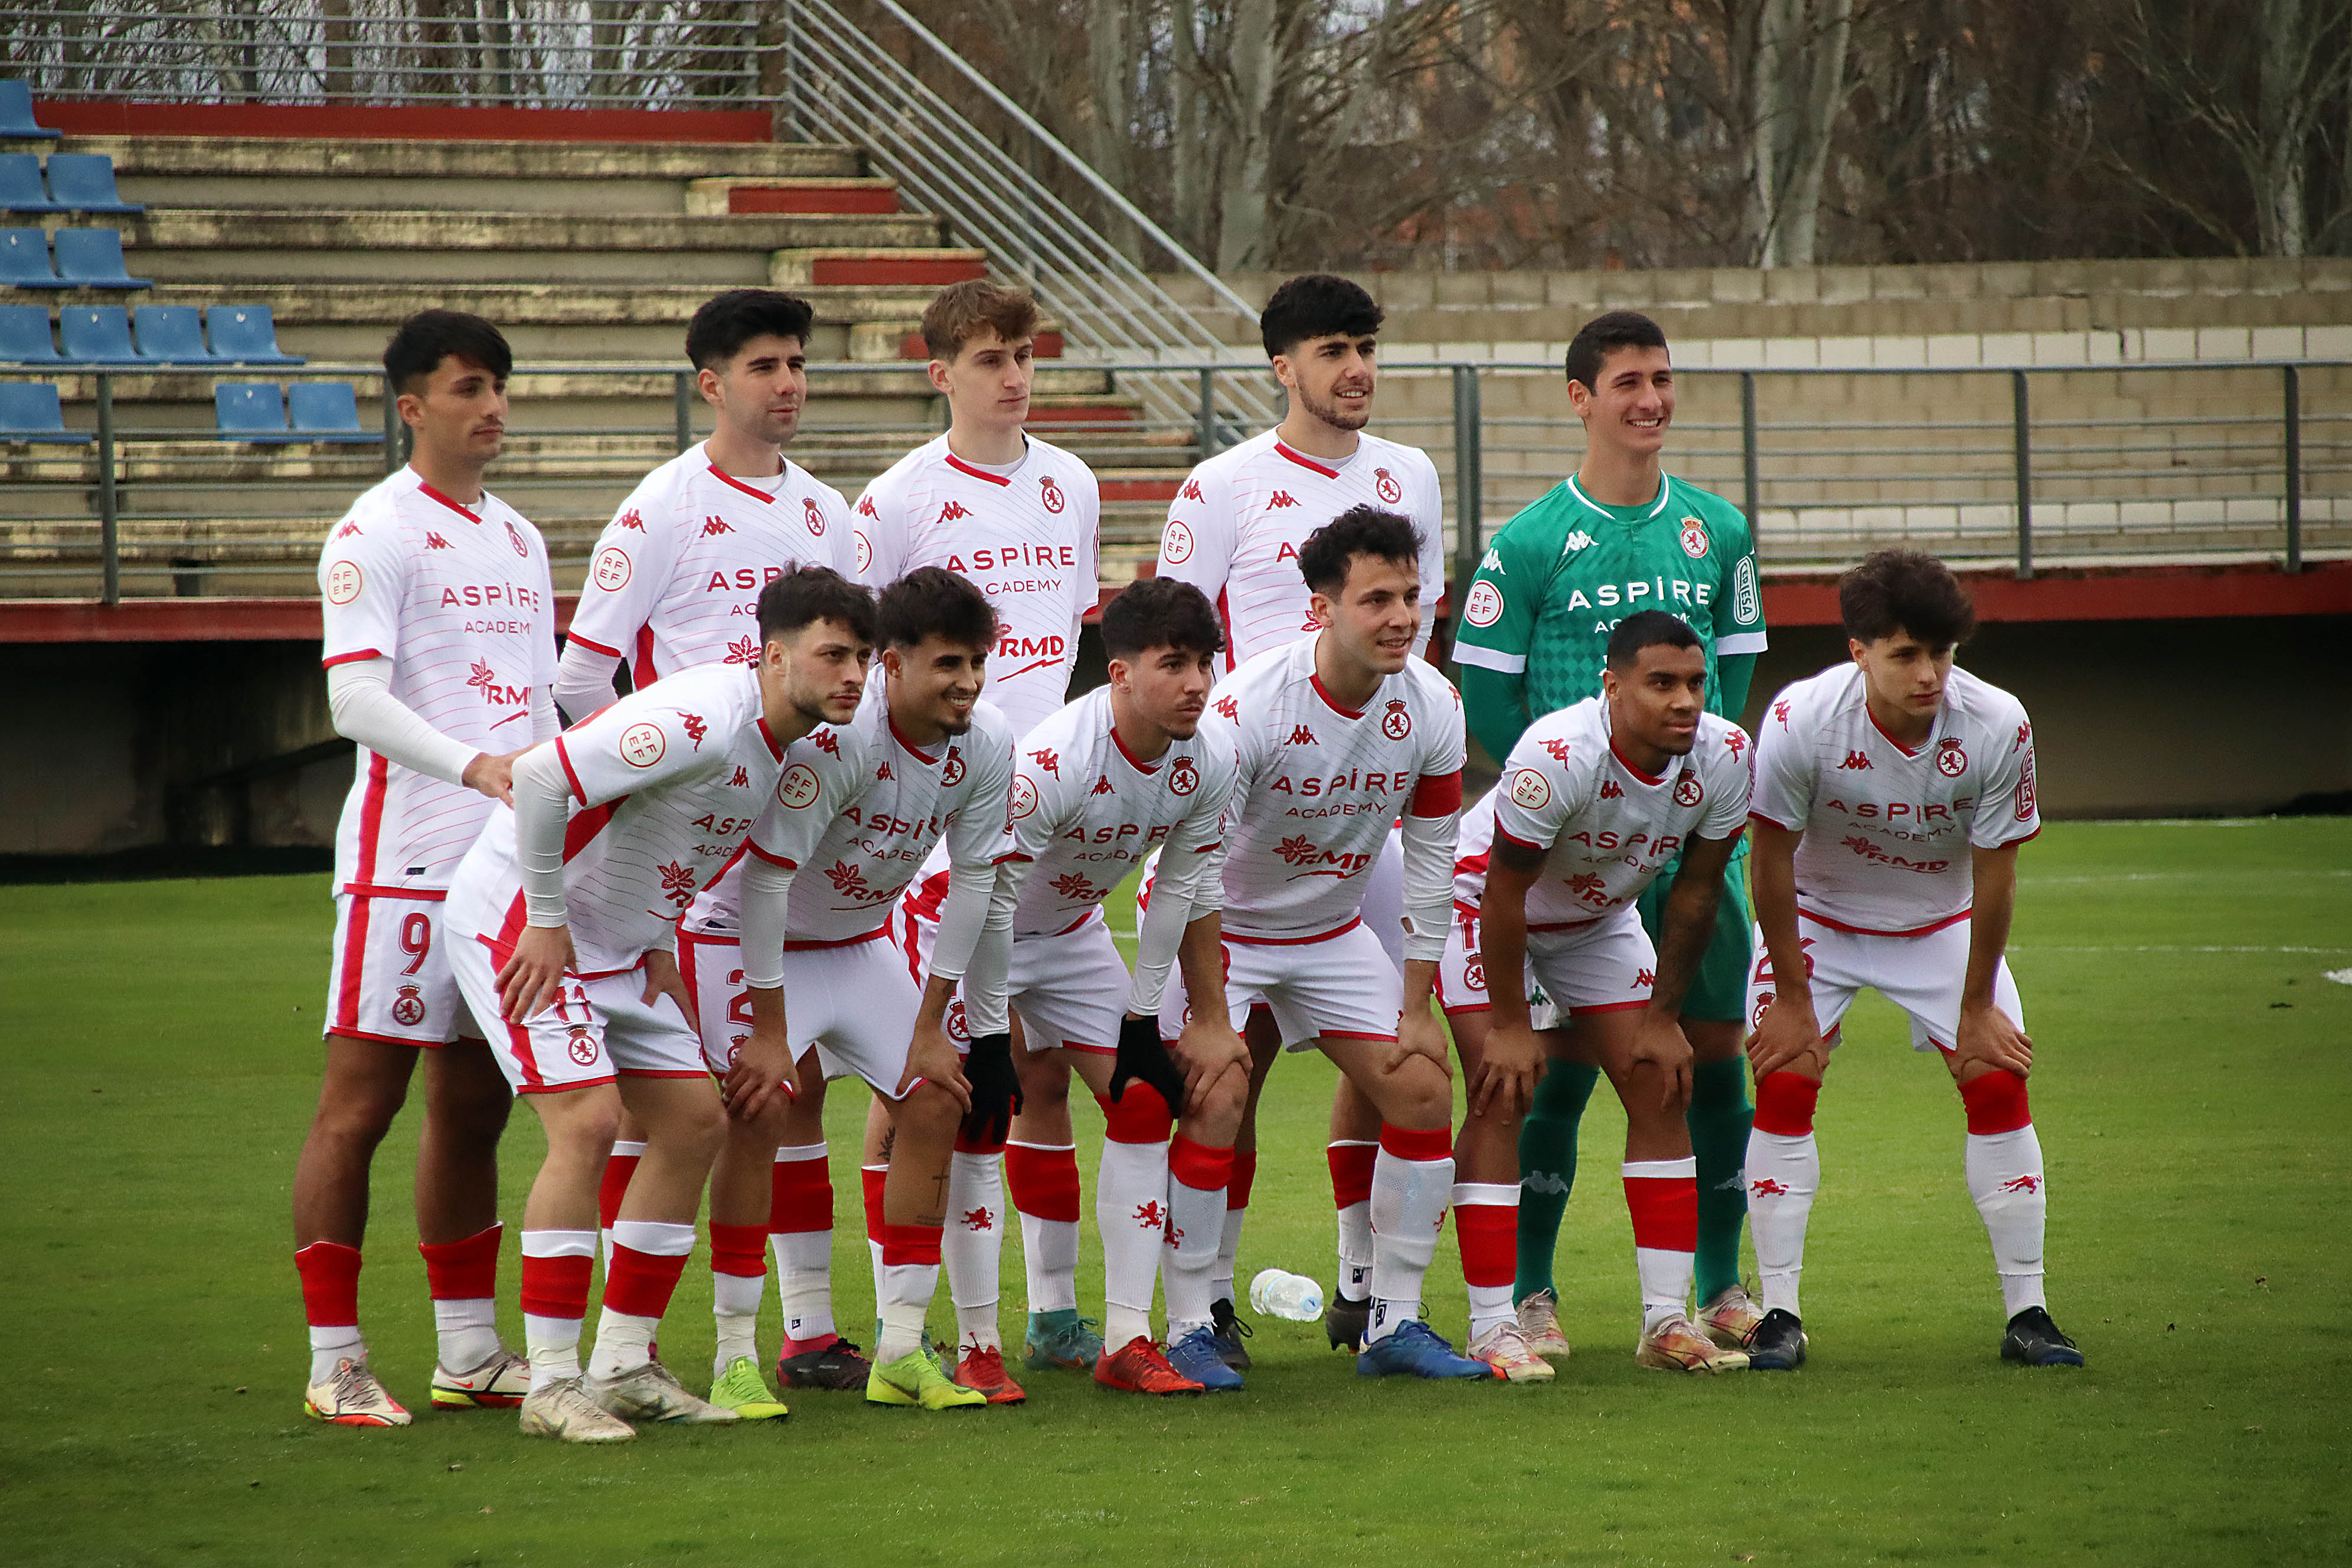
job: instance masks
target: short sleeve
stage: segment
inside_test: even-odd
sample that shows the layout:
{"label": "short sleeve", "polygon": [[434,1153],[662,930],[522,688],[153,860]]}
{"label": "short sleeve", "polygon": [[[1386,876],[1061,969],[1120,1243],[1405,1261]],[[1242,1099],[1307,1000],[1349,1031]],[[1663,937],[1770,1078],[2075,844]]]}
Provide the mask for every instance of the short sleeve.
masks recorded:
{"label": "short sleeve", "polygon": [[961,804],[945,833],[950,867],[993,866],[1015,854],[1010,819],[1011,792],[1013,776],[1013,750],[1008,729],[974,725],[959,745],[968,747],[966,763],[971,774]]}
{"label": "short sleeve", "polygon": [[1977,848],[1991,849],[2033,837],[2040,830],[2035,783],[2034,750],[2031,726],[2020,710],[2012,737],[2001,737],[2000,753],[1987,771],[1985,786],[1979,797],[1969,830],[1970,844]]}
{"label": "short sleeve", "polygon": [[1699,837],[1718,841],[1734,837],[1745,827],[1753,790],[1752,763],[1753,746],[1747,733],[1737,726],[1727,726],[1722,735],[1707,742],[1717,748],[1707,797],[1696,832]]}
{"label": "short sleeve", "polygon": [[1161,538],[1157,574],[1194,584],[1214,604],[1227,584],[1236,542],[1230,480],[1218,469],[1203,463],[1190,473],[1171,505]]}
{"label": "short sleeve", "polygon": [[574,799],[583,806],[594,806],[661,784],[694,769],[704,760],[697,740],[708,734],[708,714],[681,705],[668,693],[657,694],[650,688],[618,700],[556,738],[554,744]]}
{"label": "short sleeve", "polygon": [[1714,606],[1714,644],[1717,657],[1758,654],[1767,649],[1768,642],[1760,591],[1760,576],[1753,535],[1744,513],[1727,506],[1718,514],[1727,513],[1721,527],[1727,565],[1721,595]]}
{"label": "short sleeve", "polygon": [[1416,467],[1417,488],[1421,490],[1417,513],[1428,521],[1421,545],[1419,562],[1422,582],[1420,599],[1424,608],[1434,606],[1444,595],[1447,558],[1444,541],[1443,489],[1434,465],[1424,453],[1414,448],[1414,456],[1420,459]]}
{"label": "short sleeve", "polygon": [[624,658],[650,616],[668,583],[673,566],[677,522],[647,486],[641,485],[623,504],[597,538],[568,634],[569,639],[608,658]]}
{"label": "short sleeve", "polygon": [[[1433,668],[1428,668],[1420,684],[1428,731],[1420,772],[1423,778],[1436,778],[1459,773],[1466,763],[1466,725],[1459,692]],[[1423,668],[1415,668],[1414,674],[1421,677]]]}
{"label": "short sleeve", "polygon": [[1794,700],[1784,690],[1769,706],[1756,739],[1755,783],[1749,809],[1752,816],[1789,831],[1802,832],[1811,814],[1815,781],[1813,761],[1806,745],[1790,730],[1790,710]]}
{"label": "short sleeve", "polygon": [[388,516],[363,522],[348,515],[331,534],[321,552],[318,576],[322,605],[321,663],[331,666],[377,658],[397,658],[401,612],[407,588],[410,563],[403,548],[397,523]]}
{"label": "short sleeve", "polygon": [[1223,819],[1233,795],[1235,782],[1232,757],[1220,736],[1219,741],[1200,748],[1201,782],[1184,816],[1179,820],[1168,839],[1166,854],[1173,855],[1203,853],[1217,847],[1223,839]]}
{"label": "short sleeve", "polygon": [[1513,750],[1494,789],[1496,834],[1538,850],[1549,850],[1577,805],[1571,780],[1563,767],[1545,755],[1531,731]]}
{"label": "short sleeve", "polygon": [[811,486],[824,526],[819,547],[822,553],[821,563],[856,582],[860,580],[857,569],[854,520],[849,503],[840,490],[828,484],[812,479]]}
{"label": "short sleeve", "polygon": [[892,474],[887,473],[868,483],[856,506],[852,517],[852,567],[855,579],[876,591],[896,581],[903,574],[907,547],[907,531],[904,507]]}
{"label": "short sleeve", "polygon": [[1492,542],[1465,594],[1456,619],[1455,660],[1508,675],[1523,675],[1543,593],[1549,582],[1551,561],[1538,541],[1539,523],[1533,514],[1524,514],[1504,527]]}
{"label": "short sleeve", "polygon": [[794,870],[806,860],[831,825],[869,783],[862,753],[855,749],[845,758],[836,731],[822,726],[788,749],[775,785],[746,842],[748,852],[769,863]]}

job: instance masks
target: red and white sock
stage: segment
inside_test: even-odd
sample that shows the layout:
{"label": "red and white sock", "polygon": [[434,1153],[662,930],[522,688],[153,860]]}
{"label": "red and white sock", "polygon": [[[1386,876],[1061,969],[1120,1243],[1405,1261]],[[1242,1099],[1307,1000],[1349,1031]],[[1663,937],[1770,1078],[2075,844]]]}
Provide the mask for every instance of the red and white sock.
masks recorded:
{"label": "red and white sock", "polygon": [[1150,1338],[1150,1313],[1165,1241],[1172,1112],[1155,1088],[1130,1080],[1118,1103],[1097,1097],[1106,1117],[1106,1135],[1097,1173],[1096,1216],[1103,1246],[1106,1297],[1104,1342],[1116,1351],[1138,1337]]}
{"label": "red and white sock", "polygon": [[937,1287],[942,1255],[942,1227],[885,1225],[879,1248],[877,1308],[882,1328],[876,1350],[877,1363],[892,1362],[922,1348],[928,1310]]}
{"label": "red and white sock", "polygon": [[[1179,1132],[1169,1150],[1169,1195],[1164,1257],[1168,1334],[1171,1343],[1192,1329],[1210,1326],[1213,1302],[1218,1299],[1213,1281],[1220,1263],[1225,1215],[1242,1211],[1227,1209],[1227,1188],[1234,1176],[1236,1154],[1231,1147],[1207,1146]],[[1227,1292],[1231,1289],[1231,1263],[1223,1263]]]}
{"label": "red and white sock", "polygon": [[1696,1235],[1696,1178],[1695,1156],[1675,1159],[1623,1162],[1622,1174],[1636,1250],[1637,1273],[1643,1302],[1643,1331],[1649,1334],[1678,1318],[1687,1318],[1694,1274]]}
{"label": "red and white sock", "polygon": [[1820,1162],[1812,1129],[1820,1083],[1784,1069],[1767,1076],[1757,1087],[1756,1110],[1743,1169],[1751,1232],[1759,1265],[1763,1308],[1801,1315],[1800,1285],[1807,1224],[1819,1183]]}
{"label": "red and white sock", "polygon": [[581,1376],[578,1351],[598,1241],[598,1233],[586,1230],[525,1230],[521,1234],[521,1304],[533,1389],[548,1382]]}
{"label": "red and white sock", "polygon": [[735,1358],[748,1356],[757,1362],[756,1329],[766,1274],[766,1226],[755,1225],[727,1225],[714,1221],[709,1224],[716,1343],[712,1376],[720,1377]]}
{"label": "red and white sock", "polygon": [[866,1216],[870,1264],[877,1309],[882,1297],[883,1241],[885,1229],[884,1194],[887,1168],[887,1163],[861,1165],[861,1193]]}
{"label": "red and white sock", "polygon": [[784,1339],[781,1352],[783,1357],[824,1348],[837,1337],[832,1302],[830,1268],[835,1222],[835,1197],[824,1143],[779,1148],[772,1172],[769,1240],[775,1256]]}
{"label": "red and white sock", "polygon": [[1212,1300],[1235,1300],[1234,1286],[1240,1242],[1256,1167],[1256,1150],[1235,1150],[1234,1154],[1216,1263],[1212,1279]]}
{"label": "red and white sock", "polygon": [[418,1245],[424,1258],[436,1321],[440,1367],[460,1374],[484,1364],[501,1350],[495,1321],[497,1266],[503,1236],[503,1226],[495,1223],[478,1233],[454,1242]]}
{"label": "red and white sock", "polygon": [[960,1133],[951,1160],[948,1194],[949,1213],[941,1251],[956,1313],[960,1343],[971,1349],[1002,1349],[998,1323],[1004,1198],[1001,1145],[982,1149],[966,1142]]}
{"label": "red and white sock", "polygon": [[1079,1245],[1080,1184],[1075,1145],[1046,1145],[1013,1141],[1005,1145],[1003,1172],[1006,1187],[1024,1230],[1028,1311],[1033,1313],[1076,1309],[1076,1272]]}
{"label": "red and white sock", "polygon": [[601,1250],[609,1268],[613,1238],[613,1229],[628,1186],[645,1152],[646,1143],[641,1141],[615,1142],[600,1181],[598,1199]]}
{"label": "red and white sock", "polygon": [[1423,1283],[1451,1197],[1454,1167],[1450,1129],[1408,1130],[1383,1123],[1375,1163],[1370,1203],[1373,1235],[1373,1262],[1370,1279],[1372,1304],[1366,1342],[1385,1339],[1404,1322],[1420,1318]]}
{"label": "red and white sock", "polygon": [[615,1220],[606,1274],[603,1310],[588,1371],[591,1377],[609,1380],[642,1367],[650,1358],[650,1346],[693,1247],[696,1232],[693,1224],[636,1220]]}
{"label": "red and white sock", "polygon": [[1349,1301],[1362,1301],[1370,1297],[1374,1231],[1370,1215],[1370,1195],[1379,1145],[1376,1142],[1340,1140],[1327,1143],[1327,1155],[1337,1215],[1338,1294]]}
{"label": "red and white sock", "polygon": [[1518,1184],[1455,1183],[1453,1188],[1452,1200],[1465,1280],[1468,1290],[1470,1342],[1474,1342],[1493,1327],[1516,1319],[1512,1296],[1516,1267]]}
{"label": "red and white sock", "polygon": [[357,1247],[320,1240],[297,1250],[295,1260],[302,1289],[311,1351],[310,1382],[314,1385],[329,1381],[341,1359],[363,1359],[367,1352],[357,1325],[357,1288],[362,1256]]}
{"label": "red and white sock", "polygon": [[2046,1306],[2043,1256],[2047,1198],[2042,1151],[2031,1119],[2025,1081],[2006,1070],[1994,1070],[1959,1087],[1968,1119],[1965,1165],[1968,1186],[1985,1226],[1999,1274],[2007,1318],[2034,1306]]}

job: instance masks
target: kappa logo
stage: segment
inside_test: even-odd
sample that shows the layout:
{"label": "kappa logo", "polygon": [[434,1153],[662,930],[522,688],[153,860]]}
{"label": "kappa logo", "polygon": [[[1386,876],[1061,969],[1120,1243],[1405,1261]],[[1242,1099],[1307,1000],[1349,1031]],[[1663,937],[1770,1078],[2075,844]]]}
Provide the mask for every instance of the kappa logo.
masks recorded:
{"label": "kappa logo", "polygon": [[659,727],[647,721],[628,726],[619,737],[618,751],[623,760],[631,766],[642,769],[656,765],[666,752],[666,737]]}
{"label": "kappa logo", "polygon": [[820,792],[820,782],[814,770],[806,763],[795,763],[778,782],[777,796],[787,807],[797,810],[804,809],[814,802]]}
{"label": "kappa logo", "polygon": [[1566,763],[1570,760],[1571,749],[1570,743],[1564,741],[1555,739],[1541,742],[1541,748],[1557,762]]}
{"label": "kappa logo", "polygon": [[427,531],[425,541],[426,548],[434,550],[446,550],[452,548],[446,539],[436,532]]}
{"label": "kappa logo", "polygon": [[695,870],[676,861],[657,867],[663,894],[669,900],[682,909],[692,901],[697,890],[697,879]]}
{"label": "kappa logo", "polygon": [[1704,797],[1703,787],[1695,773],[1685,769],[1678,777],[1673,790],[1673,799],[1678,806],[1692,807],[1700,805]]}
{"label": "kappa logo", "polygon": [[1790,704],[1786,700],[1776,701],[1772,706],[1772,717],[1786,729],[1789,722],[1790,711]]}
{"label": "kappa logo", "polygon": [[1194,544],[1193,535],[1187,524],[1171,520],[1164,531],[1161,554],[1163,560],[1171,564],[1180,564],[1188,560],[1193,552]]}
{"label": "kappa logo", "polygon": [[1286,743],[1289,745],[1313,745],[1318,743],[1315,736],[1310,727],[1303,723],[1296,724]]}
{"label": "kappa logo", "polygon": [[705,519],[701,531],[700,536],[706,538],[727,534],[734,531],[731,526],[722,517],[711,516]]}
{"label": "kappa logo", "polygon": [[2028,1173],[2008,1180],[2000,1184],[2000,1190],[2004,1192],[2029,1194],[2040,1192],[2044,1184],[2042,1176]]}
{"label": "kappa logo", "polygon": [[820,728],[810,734],[809,741],[815,748],[831,755],[839,756],[839,745],[836,732],[829,728]]}
{"label": "kappa logo", "polygon": [[1570,1184],[1564,1177],[1557,1173],[1539,1171],[1530,1171],[1523,1174],[1520,1184],[1523,1190],[1547,1195],[1565,1195],[1570,1190]]}
{"label": "kappa logo", "polygon": [[583,1066],[593,1065],[598,1058],[598,1044],[585,1026],[574,1025],[570,1026],[567,1052],[573,1063]]}
{"label": "kappa logo", "polygon": [[1107,889],[1096,889],[1082,873],[1072,872],[1064,874],[1054,879],[1050,885],[1053,891],[1065,900],[1075,901],[1096,901],[1105,896]]}
{"label": "kappa logo", "polygon": [[2032,732],[2030,722],[2021,722],[2018,728],[2014,742],[2014,748],[2022,748],[2030,742]]}
{"label": "kappa logo", "polygon": [[938,521],[943,522],[961,520],[971,516],[971,511],[959,501],[950,500],[941,510]]}
{"label": "kappa logo", "polygon": [[1748,744],[1748,738],[1743,731],[1735,728],[1728,731],[1724,737],[1726,745],[1735,759],[1741,758]]}
{"label": "kappa logo", "polygon": [[1859,750],[1850,750],[1844,761],[1839,764],[1840,771],[1873,771],[1873,765],[1865,753]]}
{"label": "kappa logo", "polygon": [[878,520],[878,511],[870,494],[862,495],[855,510],[858,514]]}
{"label": "kappa logo", "polygon": [[951,788],[962,782],[968,771],[967,766],[958,749],[951,746],[945,760],[941,773],[940,784],[942,788]]}
{"label": "kappa logo", "polygon": [[1411,732],[1412,724],[1406,702],[1401,700],[1392,700],[1387,705],[1381,723],[1383,735],[1393,741],[1403,741]]}
{"label": "kappa logo", "polygon": [[411,984],[399,986],[398,994],[390,1009],[394,1020],[405,1027],[415,1027],[422,1024],[425,1016],[426,1007],[418,986]]}
{"label": "kappa logo", "polygon": [[1274,492],[1267,504],[1269,510],[1295,508],[1300,504],[1287,491],[1279,489]]}
{"label": "kappa logo", "polygon": [[1216,711],[1229,721],[1238,722],[1238,710],[1236,702],[1230,695],[1219,699],[1213,705]]}
{"label": "kappa logo", "polygon": [[1089,791],[1090,796],[1097,796],[1114,793],[1113,787],[1109,784],[1107,774],[1098,775],[1097,783]]}
{"label": "kappa logo", "polygon": [[1648,968],[1639,969],[1632,988],[1643,989],[1654,987],[1655,984],[1655,973]]}
{"label": "kappa logo", "polygon": [[693,749],[698,752],[700,742],[708,736],[708,725],[701,716],[687,712],[683,717],[682,728],[693,744]]}
{"label": "kappa logo", "polygon": [[1948,738],[1939,742],[1935,761],[1937,772],[1947,778],[1957,778],[1964,773],[1968,766],[1968,759],[1961,742],[1956,738]]}
{"label": "kappa logo", "polygon": [[1707,554],[1709,542],[1705,528],[1697,518],[1686,516],[1682,521],[1679,542],[1685,554],[1694,560],[1702,559]]}
{"label": "kappa logo", "polygon": [[332,538],[337,541],[361,535],[362,530],[356,522],[347,522],[333,533]]}
{"label": "kappa logo", "polygon": [[513,552],[519,556],[528,557],[529,547],[511,521],[506,521],[504,526]]}
{"label": "kappa logo", "polygon": [[1401,501],[1402,493],[1401,485],[1385,468],[1374,469],[1377,492],[1382,501],[1391,504]]}
{"label": "kappa logo", "polygon": [[1157,1201],[1148,1201],[1136,1206],[1132,1217],[1139,1229],[1159,1230],[1164,1224],[1166,1214],[1164,1206]]}
{"label": "kappa logo", "polygon": [[591,581],[597,588],[609,592],[618,591],[629,582],[633,570],[630,557],[618,545],[608,546],[598,553],[592,567]]}
{"label": "kappa logo", "polygon": [[1031,758],[1041,769],[1058,777],[1058,754],[1049,749],[1037,749],[1030,753]]}
{"label": "kappa logo", "polygon": [[619,516],[615,521],[614,526],[621,529],[644,532],[644,525],[640,511],[631,509]]}
{"label": "kappa logo", "polygon": [[1491,582],[1482,578],[1474,582],[1465,598],[1463,615],[1465,622],[1475,627],[1484,628],[1494,625],[1501,618],[1505,608],[1505,598],[1500,589]]}
{"label": "kappa logo", "polygon": [[752,666],[758,661],[759,647],[753,637],[747,634],[730,642],[722,662],[728,665]]}
{"label": "kappa logo", "polygon": [[742,788],[749,787],[750,782],[747,771],[739,765],[734,770],[728,787]]}
{"label": "kappa logo", "polygon": [[1045,510],[1057,515],[1063,511],[1066,504],[1063,493],[1051,476],[1040,476],[1041,501]]}
{"label": "kappa logo", "polygon": [[1199,771],[1193,760],[1187,756],[1179,756],[1171,765],[1169,777],[1169,788],[1171,794],[1180,796],[1188,796],[1197,789],[1199,782]]}
{"label": "kappa logo", "polygon": [[1180,492],[1180,499],[1195,502],[1202,502],[1205,500],[1197,479],[1188,479]]}
{"label": "kappa logo", "polygon": [[1623,794],[1622,787],[1613,780],[1605,780],[1602,784],[1599,797],[1605,799],[1615,799],[1622,798]]}
{"label": "kappa logo", "polygon": [[891,781],[894,777],[889,763],[886,760],[879,766],[876,774],[877,782]]}
{"label": "kappa logo", "polygon": [[1572,531],[1564,540],[1562,554],[1571,554],[1594,546],[1597,542],[1582,530]]}
{"label": "kappa logo", "polygon": [[968,1230],[977,1233],[988,1232],[995,1227],[996,1216],[991,1209],[982,1206],[965,1211],[961,1217],[961,1223]]}

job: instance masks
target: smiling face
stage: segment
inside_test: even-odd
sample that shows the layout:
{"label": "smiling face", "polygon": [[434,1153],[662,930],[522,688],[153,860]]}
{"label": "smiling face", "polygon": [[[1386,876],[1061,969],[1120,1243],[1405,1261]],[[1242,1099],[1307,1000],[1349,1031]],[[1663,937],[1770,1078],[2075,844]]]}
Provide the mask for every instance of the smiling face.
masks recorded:
{"label": "smiling face", "polygon": [[398,395],[397,406],[402,419],[415,433],[416,447],[435,465],[480,468],[499,455],[503,446],[504,422],[509,410],[506,378],[451,353],[444,356],[419,386]]}
{"label": "smiling face", "polygon": [[1369,421],[1376,378],[1373,358],[1377,341],[1373,335],[1330,334],[1304,340],[1285,353],[1275,355],[1270,363],[1280,383],[1306,413],[1339,432],[1360,432]]}
{"label": "smiling face", "polygon": [[1032,336],[1007,342],[992,327],[983,325],[959,348],[952,361],[931,360],[929,370],[934,386],[948,397],[953,426],[970,431],[1007,435],[1019,430],[1027,419],[1034,374]]}
{"label": "smiling face", "polygon": [[781,447],[795,437],[808,389],[805,348],[798,339],[764,332],[750,340],[721,366],[700,370],[698,380],[701,395],[732,433],[746,442]]}
{"label": "smiling face", "polygon": [[1630,346],[1613,349],[1605,355],[1591,388],[1578,380],[1568,383],[1571,404],[1586,428],[1589,445],[1638,458],[1654,458],[1661,450],[1674,415],[1675,399],[1671,362],[1666,349]]}
{"label": "smiling face", "polygon": [[973,708],[984,685],[987,648],[952,641],[935,633],[910,647],[894,646],[884,652],[891,720],[917,745],[929,745],[940,738],[963,735],[971,726]]}
{"label": "smiling face", "polygon": [[1318,589],[1311,597],[1311,606],[1345,658],[1366,672],[1383,677],[1402,671],[1411,658],[1421,623],[1420,584],[1417,563],[1410,560],[1389,560],[1365,553],[1349,556],[1347,576],[1337,596]]}

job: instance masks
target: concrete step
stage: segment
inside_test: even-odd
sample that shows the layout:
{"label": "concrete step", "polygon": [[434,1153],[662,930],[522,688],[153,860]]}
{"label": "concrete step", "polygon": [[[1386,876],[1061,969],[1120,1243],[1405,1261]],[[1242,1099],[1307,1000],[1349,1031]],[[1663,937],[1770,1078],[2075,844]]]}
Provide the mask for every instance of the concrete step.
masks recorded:
{"label": "concrete step", "polygon": [[824,285],[921,289],[935,291],[950,284],[986,276],[987,254],[983,250],[932,247],[909,247],[892,250],[873,247],[779,249],[773,257],[769,280],[773,288],[789,289]]}
{"label": "concrete step", "polygon": [[72,136],[58,143],[59,150],[106,154],[113,159],[118,177],[166,177],[186,180],[215,176],[325,177],[361,182],[488,180],[501,183],[641,180],[680,181],[721,176],[772,180],[856,177],[865,174],[863,154],[852,146],[804,142],[583,142],[544,141],[457,141],[322,140],[231,137]]}
{"label": "concrete step", "polygon": [[501,211],[242,209],[164,206],[123,221],[125,247],[144,260],[149,252],[235,248],[240,250],[480,251],[708,252],[926,247],[940,243],[939,220],[921,214],[776,214],[714,216]]}
{"label": "concrete step", "polygon": [[689,214],[708,216],[765,214],[894,214],[902,210],[898,184],[887,178],[810,178],[782,182],[767,178],[728,175],[701,178],[688,182],[684,208]]}

